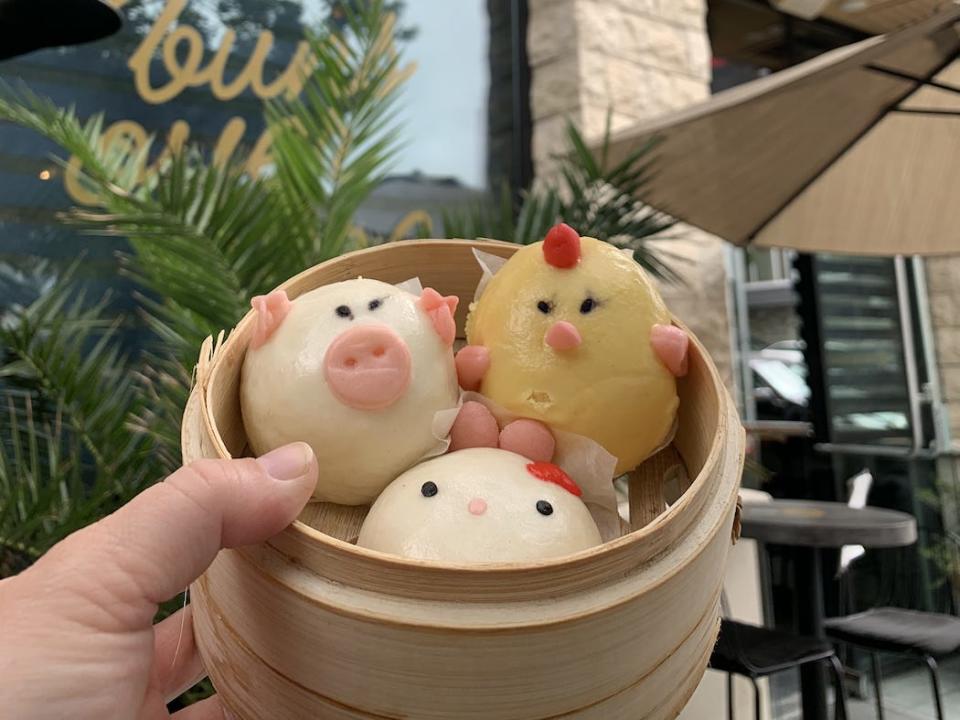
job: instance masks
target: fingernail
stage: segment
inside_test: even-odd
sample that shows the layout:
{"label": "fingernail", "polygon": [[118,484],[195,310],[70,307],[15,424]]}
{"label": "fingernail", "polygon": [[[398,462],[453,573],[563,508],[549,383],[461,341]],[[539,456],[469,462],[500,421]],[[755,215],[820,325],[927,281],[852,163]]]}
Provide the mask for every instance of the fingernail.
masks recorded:
{"label": "fingernail", "polygon": [[310,446],[305,443],[297,442],[278,448],[260,457],[258,461],[264,469],[272,478],[285,481],[298,479],[305,475],[312,460],[313,454]]}

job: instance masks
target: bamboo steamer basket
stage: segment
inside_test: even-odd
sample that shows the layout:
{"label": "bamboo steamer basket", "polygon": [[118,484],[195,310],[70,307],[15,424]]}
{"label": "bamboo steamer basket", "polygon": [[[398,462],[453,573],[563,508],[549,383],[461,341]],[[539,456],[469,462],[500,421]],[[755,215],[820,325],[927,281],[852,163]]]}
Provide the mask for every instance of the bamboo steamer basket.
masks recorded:
{"label": "bamboo steamer basket", "polygon": [[[679,427],[673,443],[630,474],[630,523],[620,538],[572,556],[536,564],[466,567],[411,561],[351,545],[366,510],[313,504],[285,531],[263,544],[223,552],[191,589],[196,640],[207,670],[225,705],[241,720],[366,720],[390,718],[482,720],[541,720],[560,718],[610,720],[669,719],[677,716],[702,678],[720,626],[719,600],[728,550],[738,531],[738,491],[745,443],[736,411],[701,343],[692,339],[689,374],[679,381]],[[293,298],[322,285],[362,276],[394,283],[416,276],[426,285],[461,298],[457,319],[461,331],[480,273],[472,248],[508,257],[517,247],[506,243],[432,240],[394,243],[342,256],[301,273],[281,286]],[[237,393],[243,357],[254,327],[252,314],[245,317],[225,341],[205,343],[181,430],[184,461],[248,454]],[[681,480],[670,489],[662,478],[674,469]],[[665,511],[665,492],[674,500]]]}

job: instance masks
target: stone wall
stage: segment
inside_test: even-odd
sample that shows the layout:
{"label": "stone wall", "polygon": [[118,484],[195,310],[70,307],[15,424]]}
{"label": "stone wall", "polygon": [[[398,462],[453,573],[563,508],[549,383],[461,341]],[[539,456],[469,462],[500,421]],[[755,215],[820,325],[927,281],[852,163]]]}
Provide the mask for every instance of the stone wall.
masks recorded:
{"label": "stone wall", "polygon": [[[952,452],[938,459],[937,485],[940,502],[940,515],[946,531],[960,534],[960,454],[960,347],[960,257],[938,257],[925,259],[925,264],[929,306],[934,333],[935,352],[943,401],[943,409],[951,440]],[[954,586],[955,593],[960,597],[960,586]]]}
{"label": "stone wall", "polygon": [[[564,148],[564,127],[569,118],[590,138],[601,138],[609,109],[612,113],[611,126],[615,132],[650,117],[708,98],[711,73],[705,0],[529,0],[528,53],[531,69],[531,111],[534,124],[532,144],[535,173],[541,177],[553,168],[551,156]],[[729,386],[733,387],[724,242],[689,226],[671,232],[681,238],[666,245],[670,252],[683,256],[687,261],[674,266],[686,279],[684,287],[664,287],[664,297],[676,314],[687,323],[707,347]]]}
{"label": "stone wall", "polygon": [[568,116],[589,136],[602,135],[608,109],[613,111],[612,126],[616,131],[642,120],[709,97],[710,69],[710,49],[705,25],[706,9],[704,0],[529,0],[528,55],[532,70],[531,111],[535,126],[533,145],[534,163],[539,174],[550,165],[550,155],[562,147],[563,129]]}
{"label": "stone wall", "polygon": [[929,304],[934,335],[942,396],[945,404],[944,408],[955,444],[960,434],[960,257],[940,257],[926,259],[926,270]]}

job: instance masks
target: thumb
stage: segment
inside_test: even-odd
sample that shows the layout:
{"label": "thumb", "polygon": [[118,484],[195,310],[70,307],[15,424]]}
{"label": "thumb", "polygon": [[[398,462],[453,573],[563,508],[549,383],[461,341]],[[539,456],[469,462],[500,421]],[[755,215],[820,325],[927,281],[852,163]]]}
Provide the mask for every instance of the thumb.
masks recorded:
{"label": "thumb", "polygon": [[125,605],[129,610],[142,609],[148,623],[157,605],[179,593],[206,570],[221,549],[262,542],[289,526],[310,498],[317,481],[317,463],[310,446],[298,442],[273,451],[258,459],[200,460],[178,470],[162,482],[152,486],[116,512],[65,540],[33,567],[39,572],[44,563],[66,563],[72,570],[70,577],[93,579],[104,603]]}

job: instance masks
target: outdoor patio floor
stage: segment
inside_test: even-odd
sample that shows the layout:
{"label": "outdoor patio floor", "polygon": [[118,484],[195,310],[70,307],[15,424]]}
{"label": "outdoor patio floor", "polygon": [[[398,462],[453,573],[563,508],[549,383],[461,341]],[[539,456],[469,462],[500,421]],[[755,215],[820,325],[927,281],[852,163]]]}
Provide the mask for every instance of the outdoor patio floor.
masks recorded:
{"label": "outdoor patio floor", "polygon": [[[885,720],[935,720],[936,716],[929,673],[924,665],[915,669],[885,678],[882,684],[885,716]],[[774,720],[801,720],[798,673],[784,672],[774,679],[773,690],[776,699]],[[960,720],[960,657],[941,662],[940,673],[943,703],[946,720]],[[877,720],[872,681],[867,684],[869,695],[864,699],[848,698],[849,720]]]}

